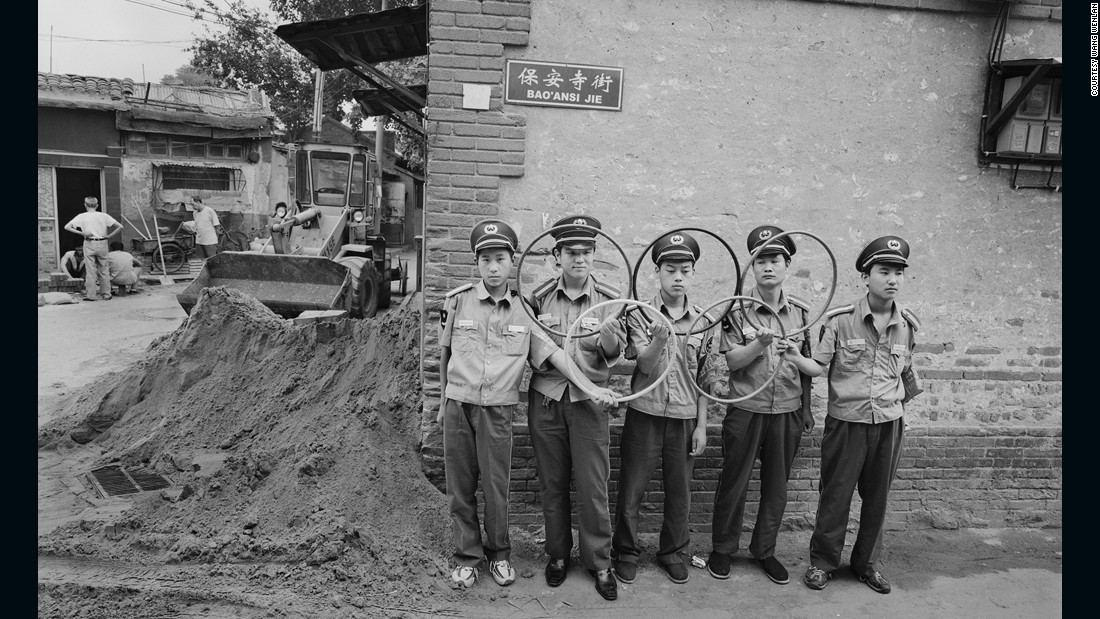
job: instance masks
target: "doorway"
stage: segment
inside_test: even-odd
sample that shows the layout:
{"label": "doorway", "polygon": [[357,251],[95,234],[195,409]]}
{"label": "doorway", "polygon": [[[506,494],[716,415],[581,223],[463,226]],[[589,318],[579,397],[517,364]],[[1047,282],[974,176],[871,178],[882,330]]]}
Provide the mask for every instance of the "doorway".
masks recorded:
{"label": "doorway", "polygon": [[61,255],[83,244],[81,237],[62,229],[73,217],[86,211],[82,202],[86,196],[96,196],[100,201],[100,210],[106,212],[101,189],[101,173],[100,169],[76,168],[60,168],[55,168],[57,191],[56,205],[58,238],[58,245]]}

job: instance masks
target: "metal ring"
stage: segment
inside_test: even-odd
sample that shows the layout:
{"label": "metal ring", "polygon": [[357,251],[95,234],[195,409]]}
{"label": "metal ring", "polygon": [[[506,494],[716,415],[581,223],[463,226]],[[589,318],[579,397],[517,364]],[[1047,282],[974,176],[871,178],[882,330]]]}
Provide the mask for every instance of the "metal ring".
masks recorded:
{"label": "metal ring", "polygon": [[[738,284],[735,294],[740,294],[742,275],[738,259],[730,245],[722,238],[712,231],[696,227],[681,227],[663,233],[654,239],[642,252],[632,272],[631,279],[631,297],[638,300],[637,285],[637,279],[641,264],[652,247],[661,239],[673,233],[687,231],[698,231],[714,237],[727,249],[734,263]],[[675,333],[680,336],[692,335],[706,331],[716,325],[720,319],[702,328],[698,331],[692,331],[688,333]],[[723,316],[732,310],[732,301],[730,305],[722,315]]]}
{"label": "metal ring", "polygon": [[[552,227],[544,231],[534,238],[520,255],[516,270],[516,290],[521,299],[521,304],[528,316],[546,332],[559,337],[566,337],[566,333],[559,332],[543,324],[534,314],[531,307],[523,299],[521,284],[521,270],[526,255],[537,241],[557,230],[567,228],[581,228],[591,230],[608,239],[620,253],[624,260],[629,273],[630,265],[629,259],[623,249],[614,239],[601,229],[592,226],[577,224],[564,224],[564,225]],[[575,336],[583,338],[593,336],[600,331],[597,329]],[[620,318],[626,306],[614,317]]]}
{"label": "metal ring", "polygon": [[[602,302],[582,311],[571,325],[563,343],[563,350],[567,347],[570,340],[575,337],[573,331],[587,313],[592,312],[609,304],[624,303],[624,310],[627,305],[632,305],[653,310],[668,325],[670,332],[674,332],[674,326],[669,318],[661,314],[659,310],[644,302],[632,299],[615,299]],[[669,359],[664,371],[651,385],[629,395],[616,399],[617,403],[633,400],[648,392],[664,381],[672,367],[674,359]],[[577,365],[573,362],[568,365],[569,377],[573,383],[590,395],[594,395],[577,382],[573,368]]]}
{"label": "metal ring", "polygon": [[[815,240],[823,246],[831,261],[833,273],[832,284],[828,297],[817,316],[812,320],[807,321],[805,325],[790,332],[787,337],[793,336],[808,330],[813,325],[824,316],[829,307],[835,293],[838,281],[838,273],[837,264],[834,254],[824,241],[815,235],[807,231],[792,231],[782,232],[771,237],[757,248],[750,256],[748,264],[750,268],[741,275],[738,285],[737,290],[742,290],[744,281],[760,252],[778,239],[795,234],[807,236]],[[740,302],[740,308],[745,315],[749,324],[755,328],[762,328],[763,325],[754,323],[750,313],[744,311],[744,301]],[[781,328],[783,323],[776,316]]]}
{"label": "metal ring", "polygon": [[[754,391],[744,396],[735,398],[722,398],[708,394],[699,385],[692,372],[687,372],[691,384],[696,392],[713,401],[723,404],[734,404],[745,401],[755,396],[775,380],[780,369],[783,365],[781,357],[776,364],[775,369],[766,381]],[[704,310],[691,324],[692,327],[703,315],[724,302],[738,300],[743,304],[745,300],[760,304],[775,316],[780,326],[781,339],[786,339],[790,336],[786,332],[776,312],[763,301],[754,297],[735,295],[716,302]],[[684,348],[683,355],[686,359],[687,351],[687,337],[682,344]]]}

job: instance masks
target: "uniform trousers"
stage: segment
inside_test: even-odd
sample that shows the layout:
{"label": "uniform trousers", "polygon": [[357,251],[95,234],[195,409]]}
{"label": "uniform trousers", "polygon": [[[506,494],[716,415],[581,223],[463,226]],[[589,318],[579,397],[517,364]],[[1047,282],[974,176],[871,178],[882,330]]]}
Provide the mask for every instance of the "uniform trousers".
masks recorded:
{"label": "uniform trousers", "polygon": [[830,573],[839,567],[854,490],[858,488],[862,503],[857,537],[851,553],[850,566],[858,574],[872,566],[879,555],[887,508],[888,492],[899,463],[904,437],[904,422],[902,418],[889,422],[877,424],[846,422],[827,416],[821,446],[821,480],[816,522],[810,545],[810,564]]}
{"label": "uniform trousers", "polygon": [[723,464],[715,495],[712,534],[712,549],[716,552],[732,555],[739,550],[748,485],[755,460],[760,458],[760,497],[756,520],[749,546],[749,552],[755,559],[763,559],[774,555],[777,536],[787,504],[787,485],[801,437],[803,425],[801,408],[787,413],[755,413],[729,405],[722,426]]}
{"label": "uniform trousers", "polygon": [[610,441],[607,410],[591,400],[572,402],[567,388],[560,400],[555,401],[530,388],[528,414],[529,432],[536,460],[536,468],[540,482],[545,534],[545,552],[554,560],[568,559],[573,546],[570,499],[570,481],[575,485],[578,522],[579,560],[586,569],[602,570],[610,568],[611,527],[607,490],[610,473],[609,449]]}
{"label": "uniform trousers", "polygon": [[[456,549],[453,556],[457,565],[476,566],[485,556],[490,561],[505,560],[510,557],[510,543],[508,529],[508,504],[511,458],[513,405],[495,406],[481,406],[447,399],[444,420],[444,451],[447,494]],[[476,493],[479,476],[485,501],[484,512],[485,537],[483,542],[480,529]]]}
{"label": "uniform trousers", "polygon": [[697,418],[683,419],[653,416],[628,407],[626,413],[620,444],[620,475],[616,511],[616,522],[612,546],[617,560],[636,564],[641,553],[638,542],[640,508],[646,490],[659,462],[663,472],[663,520],[659,538],[657,560],[664,565],[683,561],[679,554],[687,549],[690,539],[688,518],[691,499],[690,486],[694,460],[690,455],[692,434],[697,426]]}
{"label": "uniform trousers", "polygon": [[110,267],[110,262],[108,257],[109,249],[107,240],[91,240],[85,239],[83,243],[85,272],[85,297],[96,297],[98,283],[98,294],[105,296],[111,296]]}

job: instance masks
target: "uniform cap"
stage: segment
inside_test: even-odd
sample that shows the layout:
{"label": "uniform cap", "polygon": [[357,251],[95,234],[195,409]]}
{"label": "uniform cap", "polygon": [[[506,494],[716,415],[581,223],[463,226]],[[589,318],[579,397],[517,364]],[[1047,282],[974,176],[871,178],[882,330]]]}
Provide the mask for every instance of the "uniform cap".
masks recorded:
{"label": "uniform cap", "polygon": [[473,227],[470,238],[472,251],[476,254],[479,250],[495,248],[503,248],[513,252],[517,250],[518,238],[514,230],[509,224],[497,219],[488,219],[477,223]]}
{"label": "uniform cap", "polygon": [[904,240],[897,236],[882,236],[870,242],[859,255],[856,261],[856,270],[863,273],[873,264],[881,262],[899,264],[903,266],[908,266],[907,259],[910,253],[910,245]]}
{"label": "uniform cap", "polygon": [[763,244],[768,243],[758,256],[777,254],[782,254],[789,258],[796,253],[796,247],[790,236],[785,236],[776,241],[769,243],[770,239],[784,232],[776,226],[764,225],[756,228],[749,233],[747,240],[747,245],[750,255]]}
{"label": "uniform cap", "polygon": [[582,244],[586,245],[595,244],[597,233],[593,230],[579,226],[587,226],[598,229],[602,229],[599,221],[593,217],[582,215],[571,215],[563,218],[553,224],[554,230],[550,233],[554,238],[557,246],[567,246],[575,244]]}
{"label": "uniform cap", "polygon": [[696,240],[688,234],[681,232],[674,232],[662,236],[654,245],[651,253],[651,257],[654,263],[659,265],[663,260],[686,260],[697,261],[701,253],[700,248]]}

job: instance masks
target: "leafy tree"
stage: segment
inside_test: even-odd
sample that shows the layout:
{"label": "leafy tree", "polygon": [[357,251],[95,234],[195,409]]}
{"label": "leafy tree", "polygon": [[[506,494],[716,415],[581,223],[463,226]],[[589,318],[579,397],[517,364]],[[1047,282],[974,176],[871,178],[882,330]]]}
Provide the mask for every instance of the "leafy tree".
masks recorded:
{"label": "leafy tree", "polygon": [[[221,27],[216,29],[204,25],[204,34],[194,40],[192,66],[212,76],[220,87],[240,89],[259,88],[268,95],[280,129],[292,137],[312,125],[314,91],[313,64],[273,33],[278,24],[325,19],[381,10],[381,0],[270,0],[271,11],[277,22],[267,13],[238,0],[185,0],[196,19],[215,20]],[[353,90],[370,87],[349,71],[328,71],[325,76],[323,99],[323,113],[361,130],[365,119],[351,95]],[[423,144],[417,135],[391,120],[386,128],[397,133],[397,150],[407,168],[423,172]],[[423,81],[426,76],[426,58],[420,57],[379,64],[377,68],[399,83],[408,84]],[[391,0],[388,8],[421,4],[421,0]],[[415,126],[420,123],[416,117],[406,113],[404,121]]]}
{"label": "leafy tree", "polygon": [[180,66],[174,74],[167,74],[162,77],[161,84],[176,84],[186,86],[217,86],[216,80],[210,75],[198,68],[189,64]]}

